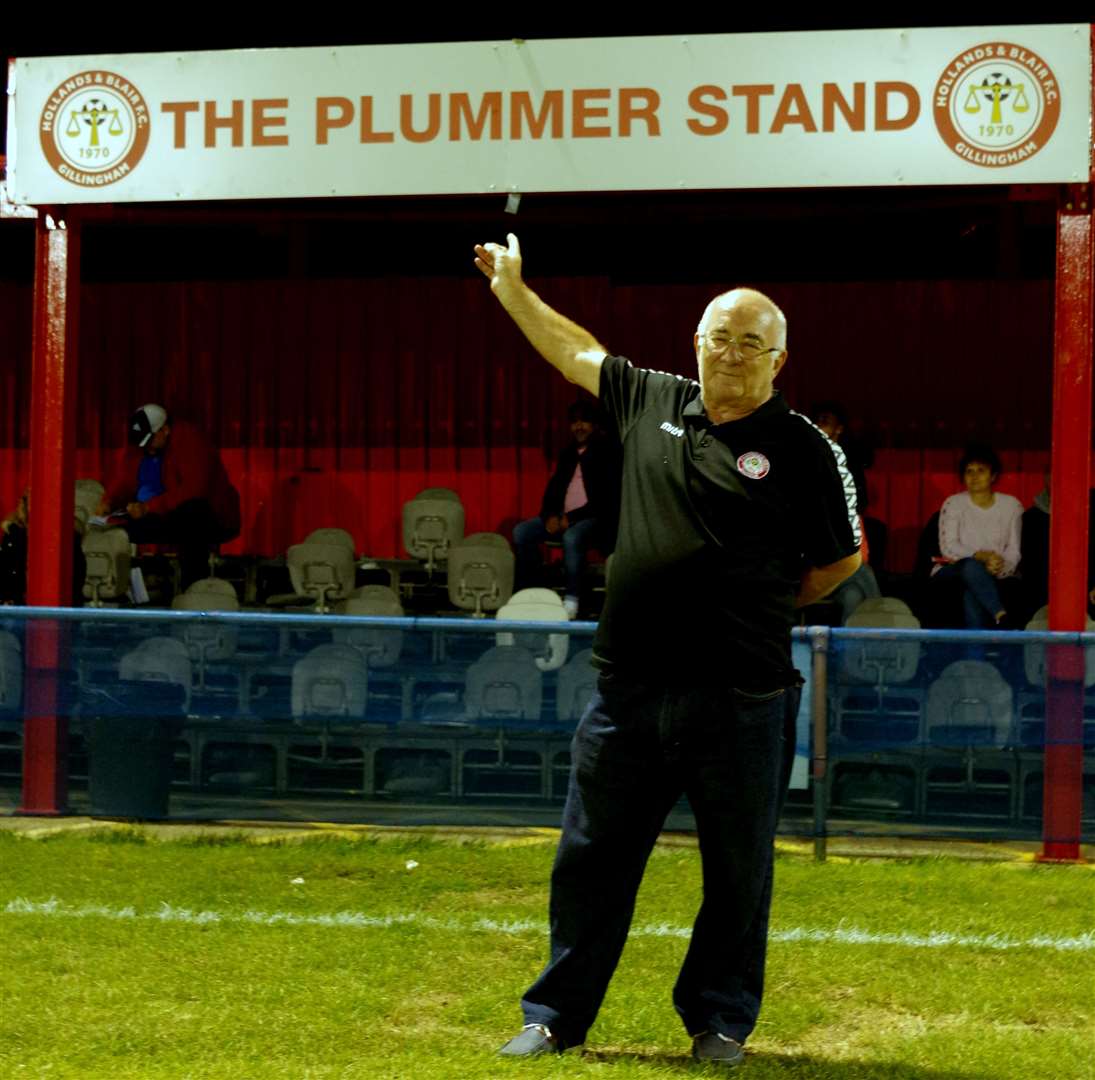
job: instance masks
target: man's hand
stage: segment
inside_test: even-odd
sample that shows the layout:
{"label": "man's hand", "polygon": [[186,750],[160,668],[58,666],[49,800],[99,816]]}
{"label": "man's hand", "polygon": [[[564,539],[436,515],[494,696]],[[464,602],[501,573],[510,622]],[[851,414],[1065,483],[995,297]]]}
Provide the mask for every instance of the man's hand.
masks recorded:
{"label": "man's hand", "polygon": [[519,243],[515,234],[507,233],[508,248],[493,242],[475,246],[475,266],[490,280],[492,291],[501,298],[522,285],[522,260]]}
{"label": "man's hand", "polygon": [[136,520],[145,516],[147,512],[146,504],[139,502],[131,502],[127,504],[126,510],[130,518]]}
{"label": "man's hand", "polygon": [[490,281],[493,294],[535,350],[569,380],[595,396],[599,396],[601,367],[608,351],[589,332],[548,306],[523,282],[521,253],[517,237],[509,232],[506,246],[491,242],[475,246],[475,265]]}
{"label": "man's hand", "polygon": [[549,536],[557,536],[562,530],[561,521],[559,515],[551,515],[544,521],[545,529]]}

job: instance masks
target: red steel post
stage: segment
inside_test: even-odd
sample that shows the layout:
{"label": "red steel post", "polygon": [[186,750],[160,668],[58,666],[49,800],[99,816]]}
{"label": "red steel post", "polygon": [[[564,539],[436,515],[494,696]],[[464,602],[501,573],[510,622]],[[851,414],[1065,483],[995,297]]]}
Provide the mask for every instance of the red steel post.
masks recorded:
{"label": "red steel post", "polygon": [[[75,389],[79,286],[79,221],[42,209],[37,220],[33,322],[30,449],[31,459],[27,604],[34,606],[65,606],[71,603],[74,512]],[[23,785],[20,814],[59,815],[67,810],[67,743],[68,721],[60,691],[62,671],[67,662],[63,625],[50,620],[32,620],[27,623]]]}
{"label": "red steel post", "polygon": [[[1051,631],[1082,631],[1085,626],[1088,591],[1087,553],[1092,421],[1092,386],[1095,253],[1090,184],[1069,186],[1063,194],[1058,214],[1054,347],[1054,374],[1051,473],[1049,624]],[[1083,650],[1069,646],[1050,646],[1047,650],[1046,715],[1042,860],[1073,861],[1080,858],[1083,751],[1082,746]]]}

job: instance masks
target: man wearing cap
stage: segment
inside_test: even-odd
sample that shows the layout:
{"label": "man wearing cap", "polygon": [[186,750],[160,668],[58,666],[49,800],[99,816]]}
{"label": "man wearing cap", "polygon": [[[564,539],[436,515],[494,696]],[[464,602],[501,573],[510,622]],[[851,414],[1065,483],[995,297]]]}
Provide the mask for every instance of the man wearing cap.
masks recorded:
{"label": "man wearing cap", "polygon": [[573,739],[570,782],[551,883],[549,962],[522,999],[525,1027],[499,1051],[508,1057],[556,1053],[583,1044],[623,949],[645,864],[670,809],[686,793],[695,816],[703,875],[703,899],[672,997],[698,1059],[730,1068],[739,1064],[761,1007],[773,870],[773,841],[791,766],[801,678],[791,664],[790,635],[795,610],[825,595],[860,566],[854,486],[839,448],[787,405],[772,383],[786,361],[786,319],[771,299],[752,289],[737,288],[710,301],[693,336],[699,380],[634,367],[542,301],[523,281],[518,240],[510,233],[507,243],[476,246],[476,263],[504,308],[537,351],[569,380],[598,396],[623,445],[621,517],[611,576],[593,651],[599,680]]}
{"label": "man wearing cap", "polygon": [[135,410],[129,421],[127,450],[100,504],[100,513],[124,513],[128,519],[122,522],[133,543],[171,543],[178,547],[183,589],[206,574],[210,547],[236,537],[240,527],[240,502],[238,493],[230,482],[218,452],[196,426],[183,420],[173,420],[161,405],[149,403]]}

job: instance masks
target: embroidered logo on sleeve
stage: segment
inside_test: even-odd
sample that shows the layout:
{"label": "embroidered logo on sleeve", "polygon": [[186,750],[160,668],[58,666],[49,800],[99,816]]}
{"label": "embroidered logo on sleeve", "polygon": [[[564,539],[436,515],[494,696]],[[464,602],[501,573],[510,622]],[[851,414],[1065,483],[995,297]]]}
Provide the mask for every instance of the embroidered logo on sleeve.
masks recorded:
{"label": "embroidered logo on sleeve", "polygon": [[736,464],[738,472],[751,479],[760,479],[766,476],[770,470],[770,461],[764,454],[757,451],[749,451],[738,457]]}

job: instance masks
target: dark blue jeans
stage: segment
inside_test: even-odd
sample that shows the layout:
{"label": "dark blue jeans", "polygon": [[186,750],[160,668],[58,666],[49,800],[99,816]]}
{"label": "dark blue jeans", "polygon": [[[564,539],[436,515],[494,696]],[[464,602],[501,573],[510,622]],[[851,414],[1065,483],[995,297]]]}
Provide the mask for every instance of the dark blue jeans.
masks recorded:
{"label": "dark blue jeans", "polygon": [[978,629],[995,628],[997,624],[995,618],[996,613],[1004,608],[996,579],[978,560],[971,557],[962,559],[954,563],[940,566],[934,576],[942,581],[953,578],[960,578],[963,588],[962,596],[965,625],[967,629]]}
{"label": "dark blue jeans", "polygon": [[[513,536],[516,563],[514,591],[541,584],[542,562],[540,544],[549,539],[553,539],[548,533],[542,518],[536,517],[521,522],[514,527]],[[572,525],[561,534],[554,537],[562,542],[566,575],[566,591],[569,596],[577,597],[581,595],[582,574],[587,550],[590,546],[596,523],[594,518],[587,518]]]}
{"label": "dark blue jeans", "polygon": [[572,768],[560,842],[552,874],[550,909],[551,944],[549,964],[521,1001],[527,1023],[545,1024],[565,1047],[581,1044],[595,1018],[625,943],[644,867],[667,814],[683,793],[687,794],[696,819],[702,865],[704,897],[672,997],[689,1035],[715,1030],[743,1042],[755,1026],[762,999],[773,864],[773,841],[794,755],[794,726],[800,693],[797,687],[756,698],[728,688],[665,689],[603,676],[572,740]]}

